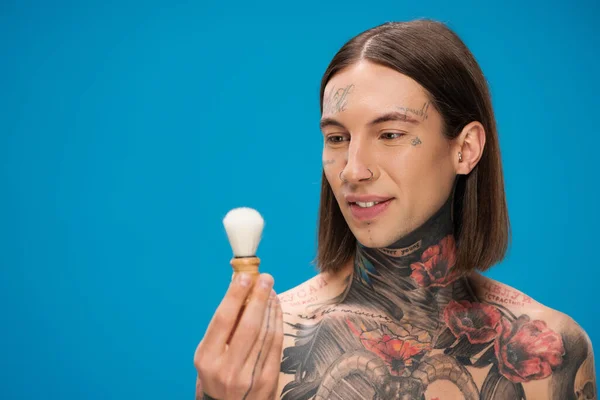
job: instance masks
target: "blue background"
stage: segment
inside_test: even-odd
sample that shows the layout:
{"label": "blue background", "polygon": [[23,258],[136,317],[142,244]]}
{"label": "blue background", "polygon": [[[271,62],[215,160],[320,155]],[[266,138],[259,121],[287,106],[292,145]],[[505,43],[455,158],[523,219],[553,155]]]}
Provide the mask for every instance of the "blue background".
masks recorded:
{"label": "blue background", "polygon": [[447,22],[471,48],[490,82],[499,126],[514,239],[508,258],[487,274],[527,293],[537,300],[574,317],[600,349],[598,233],[598,95],[599,3],[594,1],[486,4],[446,2],[264,2],[33,2],[4,0],[0,6],[0,182],[0,286],[2,362],[0,378],[0,396],[4,399],[193,399],[195,374],[192,354],[230,279],[230,249],[221,222],[228,209],[243,205],[257,208],[267,221],[259,253],[263,270],[274,274],[278,293],[312,277],[320,174],[319,81],[332,56],[347,39],[383,21],[429,17]]}

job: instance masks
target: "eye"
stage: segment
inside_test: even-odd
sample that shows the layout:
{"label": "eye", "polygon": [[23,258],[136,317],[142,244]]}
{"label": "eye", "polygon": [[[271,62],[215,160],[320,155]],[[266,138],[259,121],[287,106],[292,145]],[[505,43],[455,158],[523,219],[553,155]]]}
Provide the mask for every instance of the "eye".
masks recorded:
{"label": "eye", "polygon": [[326,137],[326,142],[330,144],[335,145],[340,144],[347,140],[346,136],[333,134]]}
{"label": "eye", "polygon": [[404,136],[405,136],[405,134],[401,132],[385,132],[381,134],[381,138],[383,139],[390,140],[398,139]]}

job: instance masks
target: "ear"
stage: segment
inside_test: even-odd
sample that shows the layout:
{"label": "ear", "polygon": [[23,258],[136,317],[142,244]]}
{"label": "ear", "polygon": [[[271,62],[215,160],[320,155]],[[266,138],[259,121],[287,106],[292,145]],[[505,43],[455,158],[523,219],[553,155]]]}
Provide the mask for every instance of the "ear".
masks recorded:
{"label": "ear", "polygon": [[454,162],[456,174],[461,175],[468,175],[477,164],[482,156],[486,140],[484,126],[479,122],[475,121],[466,125],[458,136],[454,140],[453,151],[455,155]]}

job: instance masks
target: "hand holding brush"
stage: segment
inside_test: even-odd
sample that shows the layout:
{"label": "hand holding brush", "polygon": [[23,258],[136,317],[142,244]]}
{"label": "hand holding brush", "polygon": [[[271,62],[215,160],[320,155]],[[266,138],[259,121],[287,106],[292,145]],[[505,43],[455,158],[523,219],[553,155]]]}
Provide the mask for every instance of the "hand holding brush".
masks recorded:
{"label": "hand holding brush", "polygon": [[250,399],[262,400],[275,398],[279,376],[283,338],[282,310],[276,295],[272,289],[274,281],[270,274],[260,274],[258,270],[260,260],[255,254],[261,238],[264,222],[261,216],[254,210],[247,208],[238,208],[229,212],[223,221],[234,255],[230,263],[234,271],[231,283],[195,352],[194,363],[198,373],[196,398],[227,400]]}

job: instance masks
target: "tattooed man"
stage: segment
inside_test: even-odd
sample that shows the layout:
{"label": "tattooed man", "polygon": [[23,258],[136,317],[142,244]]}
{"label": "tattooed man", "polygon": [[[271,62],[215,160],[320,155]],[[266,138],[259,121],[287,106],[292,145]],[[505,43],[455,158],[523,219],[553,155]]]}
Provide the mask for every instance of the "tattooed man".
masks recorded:
{"label": "tattooed man", "polygon": [[503,259],[509,239],[509,226],[496,128],[488,88],[476,61],[460,39],[444,25],[426,20],[403,23],[389,23],[366,31],[349,41],[335,56],[322,79],[323,171],[317,257],[320,274],[303,284],[268,300],[271,277],[265,276],[265,290],[255,289],[236,329],[232,328],[248,291],[233,283],[196,353],[199,398],[242,398],[299,400],[356,399],[454,400],[597,399],[592,346],[585,332],[568,316],[539,304],[525,294],[478,274]]}

